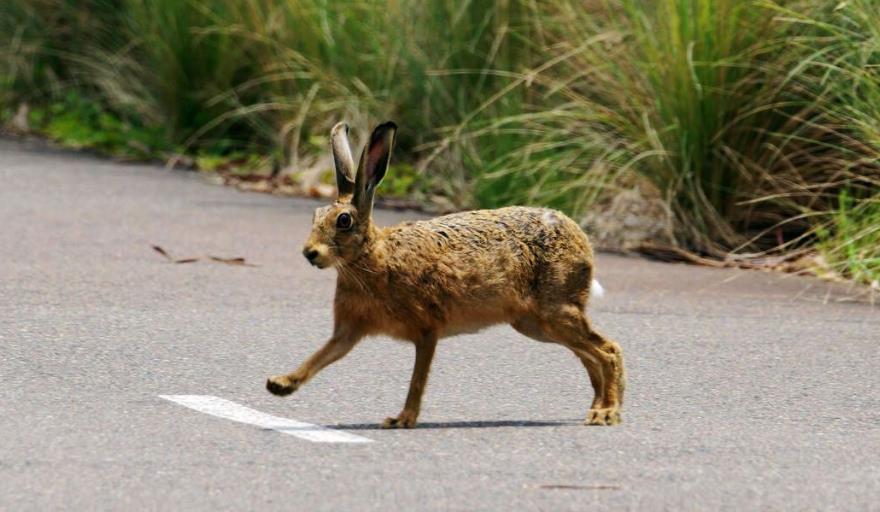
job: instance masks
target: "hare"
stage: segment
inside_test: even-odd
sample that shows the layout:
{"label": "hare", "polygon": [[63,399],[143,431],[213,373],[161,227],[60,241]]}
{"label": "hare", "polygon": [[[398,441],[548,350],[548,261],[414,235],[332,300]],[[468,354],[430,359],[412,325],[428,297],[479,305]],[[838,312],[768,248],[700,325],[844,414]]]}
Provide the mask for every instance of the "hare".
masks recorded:
{"label": "hare", "polygon": [[590,425],[619,424],[625,381],[622,353],[618,344],[594,330],[584,312],[593,282],[593,253],[587,237],[576,223],[562,213],[550,209],[518,207],[463,212],[386,228],[374,226],[371,216],[375,191],[386,173],[397,127],[390,121],[374,129],[355,169],[344,122],[334,126],[330,134],[338,194],[334,203],[316,210],[310,235],[302,252],[312,265],[319,268],[335,267],[338,273],[334,304],[334,331],[328,342],[292,373],[268,378],[267,391],[280,396],[291,394],[328,365],[342,358],[365,336],[382,334],[415,343],[415,361],[409,391],[401,414],[384,420],[383,428],[414,428],[438,339],[507,322],[517,331],[539,341],[560,344],[570,349],[584,364],[595,394],[585,422]]}

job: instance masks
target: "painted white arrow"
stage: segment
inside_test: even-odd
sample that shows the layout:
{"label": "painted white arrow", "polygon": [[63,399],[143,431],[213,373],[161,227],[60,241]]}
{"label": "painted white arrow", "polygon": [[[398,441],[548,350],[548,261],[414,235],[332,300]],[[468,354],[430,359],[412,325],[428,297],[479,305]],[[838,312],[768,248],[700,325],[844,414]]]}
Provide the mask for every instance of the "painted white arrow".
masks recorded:
{"label": "painted white arrow", "polygon": [[369,443],[373,440],[354,434],[335,430],[321,426],[267,414],[225,399],[208,395],[159,395],[159,397],[176,403],[199,412],[234,421],[277,431],[281,433],[295,436],[308,441],[322,443]]}

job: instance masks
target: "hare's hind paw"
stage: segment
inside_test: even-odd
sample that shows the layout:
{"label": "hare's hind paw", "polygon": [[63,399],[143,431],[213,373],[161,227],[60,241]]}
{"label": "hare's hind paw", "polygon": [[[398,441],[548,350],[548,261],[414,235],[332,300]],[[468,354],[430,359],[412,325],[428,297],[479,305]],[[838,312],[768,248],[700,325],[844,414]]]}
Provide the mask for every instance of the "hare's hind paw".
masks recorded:
{"label": "hare's hind paw", "polygon": [[268,378],[266,385],[266,389],[271,393],[278,396],[285,396],[297,391],[301,381],[293,379],[293,380],[286,376],[276,376]]}
{"label": "hare's hind paw", "polygon": [[616,425],[621,423],[620,408],[612,407],[614,408],[595,409],[591,409],[588,413],[585,423],[587,425],[596,425],[600,426],[611,425]]}
{"label": "hare's hind paw", "polygon": [[416,419],[415,415],[409,414],[403,411],[398,417],[394,418],[389,417],[384,420],[382,424],[383,429],[412,428],[416,426]]}

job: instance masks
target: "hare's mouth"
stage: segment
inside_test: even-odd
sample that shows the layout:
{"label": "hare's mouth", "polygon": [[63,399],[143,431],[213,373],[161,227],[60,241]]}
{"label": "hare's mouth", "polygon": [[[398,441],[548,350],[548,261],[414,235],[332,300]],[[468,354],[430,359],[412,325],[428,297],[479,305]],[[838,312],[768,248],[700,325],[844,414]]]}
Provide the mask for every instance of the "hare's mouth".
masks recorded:
{"label": "hare's mouth", "polygon": [[313,245],[311,246],[306,246],[303,250],[303,254],[304,256],[312,266],[323,269],[331,264],[332,258],[327,247],[322,245]]}
{"label": "hare's mouth", "polygon": [[332,266],[334,262],[332,257],[318,257],[308,261],[314,267],[320,269],[324,269]]}

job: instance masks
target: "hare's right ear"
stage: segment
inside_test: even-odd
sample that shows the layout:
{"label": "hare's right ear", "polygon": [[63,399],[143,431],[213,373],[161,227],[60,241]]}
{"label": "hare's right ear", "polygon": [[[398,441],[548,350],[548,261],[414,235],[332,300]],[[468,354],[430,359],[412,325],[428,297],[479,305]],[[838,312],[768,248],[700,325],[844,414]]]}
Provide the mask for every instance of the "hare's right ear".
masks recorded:
{"label": "hare's right ear", "polygon": [[353,195],[355,190],[355,171],[353,159],[348,140],[348,127],[343,121],[335,125],[331,131],[331,146],[334,162],[338,198]]}
{"label": "hare's right ear", "polygon": [[388,121],[375,128],[370,137],[367,145],[362,152],[355,180],[355,189],[353,203],[361,215],[365,218],[370,216],[372,208],[373,198],[377,187],[383,178],[389,165],[391,152],[397,128],[395,123]]}

